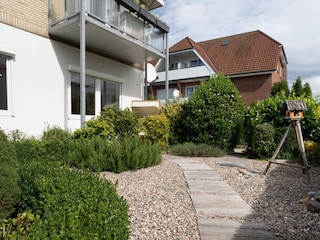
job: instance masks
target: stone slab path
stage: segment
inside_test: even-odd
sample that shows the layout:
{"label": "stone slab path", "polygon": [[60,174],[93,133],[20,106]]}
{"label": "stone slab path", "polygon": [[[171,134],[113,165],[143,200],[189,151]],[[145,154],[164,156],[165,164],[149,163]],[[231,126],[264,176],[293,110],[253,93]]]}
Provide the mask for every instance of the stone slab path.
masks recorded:
{"label": "stone slab path", "polygon": [[213,170],[208,165],[199,162],[193,159],[182,159],[180,158],[176,160],[174,159],[171,160],[179,165],[183,169],[186,180],[190,190],[190,195],[198,217],[198,226],[201,240],[236,240],[240,239],[247,240],[253,239],[257,240],[268,239],[276,239],[272,233],[266,230],[266,225],[263,223],[259,223],[237,220],[244,217],[257,214],[239,195],[232,187],[228,184]]}

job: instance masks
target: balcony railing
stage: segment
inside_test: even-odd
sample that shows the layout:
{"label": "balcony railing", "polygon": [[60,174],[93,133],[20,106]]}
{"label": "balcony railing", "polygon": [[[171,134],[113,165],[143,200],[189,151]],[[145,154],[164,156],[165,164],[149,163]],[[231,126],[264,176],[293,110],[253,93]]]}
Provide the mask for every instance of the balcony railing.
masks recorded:
{"label": "balcony railing", "polygon": [[[190,79],[199,77],[210,76],[210,72],[206,66],[198,66],[196,67],[192,67],[174,70],[170,70],[168,75],[169,81],[174,80],[186,79]],[[157,82],[164,82],[165,80],[165,71],[163,71],[157,73],[158,80],[155,81]]]}
{"label": "balcony railing", "polygon": [[[169,30],[168,26],[156,18],[151,14],[137,5],[131,0],[86,0],[85,9],[86,16],[90,17],[98,21],[131,37],[159,51],[164,52],[165,48],[165,35]],[[49,0],[49,11],[50,15],[49,22],[51,28],[65,22],[69,21],[74,18],[79,18],[80,12],[80,0]]]}

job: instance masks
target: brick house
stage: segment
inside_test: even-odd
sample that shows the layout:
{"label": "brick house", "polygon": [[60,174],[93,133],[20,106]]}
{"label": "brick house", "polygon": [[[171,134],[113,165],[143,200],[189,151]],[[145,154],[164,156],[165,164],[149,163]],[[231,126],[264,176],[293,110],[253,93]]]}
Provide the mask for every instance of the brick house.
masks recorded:
{"label": "brick house", "polygon": [[105,105],[114,105],[120,108],[130,107],[132,100],[139,100],[144,98],[144,70],[147,62],[166,57],[166,46],[169,27],[159,19],[156,18],[148,11],[163,6],[164,0],[139,0],[144,5],[139,5],[133,0],[19,0],[0,0],[0,128],[6,131],[18,129],[28,134],[37,136],[48,126],[58,126],[64,129],[75,129],[80,127],[83,122],[99,114]]}
{"label": "brick house", "polygon": [[[282,44],[262,32],[258,30],[250,32],[199,42],[195,42],[191,39],[188,36],[172,46],[169,51],[168,91],[169,99],[173,97],[173,91],[177,89],[182,97],[189,97],[201,81],[207,80],[214,74],[221,72],[229,77],[238,89],[247,106],[254,101],[265,99],[270,93],[274,83],[287,80],[287,61],[284,49]],[[162,100],[166,99],[166,91],[165,87],[166,83],[165,60],[163,59],[158,61],[155,65],[157,72],[158,79],[149,85],[149,96]]]}

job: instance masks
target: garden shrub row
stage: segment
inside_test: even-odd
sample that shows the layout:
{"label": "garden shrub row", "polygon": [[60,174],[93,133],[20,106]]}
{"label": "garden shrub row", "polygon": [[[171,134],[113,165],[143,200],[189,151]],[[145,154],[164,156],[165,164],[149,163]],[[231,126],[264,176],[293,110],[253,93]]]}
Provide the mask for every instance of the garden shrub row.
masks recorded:
{"label": "garden shrub row", "polygon": [[89,141],[83,138],[70,143],[70,150],[66,159],[67,160],[66,165],[84,169],[89,169],[93,171],[109,171],[118,173],[129,170],[135,170],[155,165],[160,163],[162,158],[161,155],[161,149],[158,145],[154,144],[147,140],[143,141],[137,137],[128,137],[116,140],[110,141],[100,137],[97,137]]}

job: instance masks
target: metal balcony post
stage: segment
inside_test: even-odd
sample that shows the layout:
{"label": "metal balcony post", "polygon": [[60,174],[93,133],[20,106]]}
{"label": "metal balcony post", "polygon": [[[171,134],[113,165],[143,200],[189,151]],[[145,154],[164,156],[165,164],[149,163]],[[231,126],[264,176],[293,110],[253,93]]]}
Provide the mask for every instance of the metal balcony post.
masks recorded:
{"label": "metal balcony post", "polygon": [[85,81],[86,77],[86,31],[85,14],[85,10],[86,0],[81,0],[80,13],[80,107],[81,123],[81,127],[85,126],[84,125],[86,113],[86,90],[85,85],[86,85]]}

